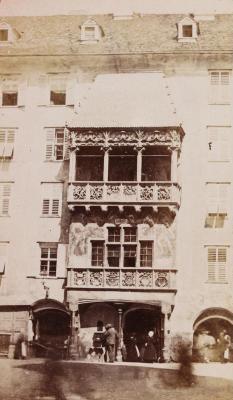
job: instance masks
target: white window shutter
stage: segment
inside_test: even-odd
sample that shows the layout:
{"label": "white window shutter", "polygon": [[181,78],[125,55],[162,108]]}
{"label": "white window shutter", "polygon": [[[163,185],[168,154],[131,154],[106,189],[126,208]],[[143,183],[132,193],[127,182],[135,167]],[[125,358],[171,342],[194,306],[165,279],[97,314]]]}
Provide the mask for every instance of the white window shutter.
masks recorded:
{"label": "white window shutter", "polygon": [[70,79],[72,80],[68,80],[66,88],[66,105],[73,106],[75,103],[76,85],[76,80],[74,79]]}
{"label": "white window shutter", "polygon": [[50,91],[49,80],[47,75],[42,75],[39,77],[38,86],[38,105],[49,105],[50,103]]}
{"label": "white window shutter", "polygon": [[66,275],[66,259],[67,249],[68,245],[66,244],[58,244],[57,259],[57,277],[65,277]]}
{"label": "white window shutter", "polygon": [[53,160],[54,158],[54,146],[55,136],[55,132],[54,128],[47,128],[45,132],[46,132],[46,140],[45,157],[46,161]]}
{"label": "white window shutter", "polygon": [[64,131],[64,160],[69,160],[70,151],[69,148],[69,133],[68,129],[65,128]]}
{"label": "white window shutter", "polygon": [[213,282],[217,281],[216,280],[216,271],[217,253],[217,249],[214,247],[209,247],[208,250],[208,281]]}
{"label": "white window shutter", "polygon": [[210,98],[209,100],[210,104],[217,104],[218,102],[219,93],[220,79],[220,73],[217,71],[213,71],[211,72],[210,73]]}
{"label": "white window shutter", "polygon": [[18,87],[18,106],[25,106],[27,103],[27,91],[28,87],[27,86],[27,82],[21,82]]}
{"label": "white window shutter", "polygon": [[226,282],[227,276],[226,277],[226,272],[227,254],[227,250],[228,249],[219,247],[218,250],[218,281],[221,282]]}

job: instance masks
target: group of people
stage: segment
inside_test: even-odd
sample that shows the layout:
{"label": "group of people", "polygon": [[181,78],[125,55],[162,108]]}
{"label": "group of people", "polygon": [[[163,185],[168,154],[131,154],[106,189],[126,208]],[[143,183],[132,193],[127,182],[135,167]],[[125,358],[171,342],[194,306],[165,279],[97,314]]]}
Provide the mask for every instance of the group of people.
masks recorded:
{"label": "group of people", "polygon": [[159,361],[160,357],[159,344],[159,339],[157,335],[156,335],[154,331],[150,330],[147,335],[139,335],[139,337],[134,333],[125,338],[126,361],[135,362],[145,362],[152,363],[156,361]]}
{"label": "group of people", "polygon": [[197,361],[206,362],[215,361],[219,361],[222,363],[226,363],[233,360],[233,348],[230,336],[224,328],[219,334],[216,340],[214,336],[212,336],[208,330],[203,330],[198,333],[194,338],[194,350],[196,357],[195,357]]}
{"label": "group of people", "polygon": [[[159,360],[159,346],[158,339],[154,331],[150,330],[147,335],[142,335],[139,337],[134,333],[129,334],[124,339],[124,344],[121,348],[121,356],[124,361],[137,362],[146,362],[151,363]],[[107,324],[105,327],[105,331],[103,331],[103,324],[98,321],[97,326],[97,330],[93,336],[93,346],[89,350],[89,358],[96,356],[99,360],[103,357],[104,361],[113,363],[115,361],[117,354],[117,350],[119,342],[119,337],[117,332],[111,324]]]}

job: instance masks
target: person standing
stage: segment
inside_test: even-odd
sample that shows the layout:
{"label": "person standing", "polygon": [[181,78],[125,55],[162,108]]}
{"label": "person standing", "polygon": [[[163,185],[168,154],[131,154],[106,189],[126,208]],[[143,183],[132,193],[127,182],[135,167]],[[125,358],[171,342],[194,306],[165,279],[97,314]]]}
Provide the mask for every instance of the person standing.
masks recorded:
{"label": "person standing", "polygon": [[113,363],[115,360],[116,348],[116,344],[118,337],[118,335],[115,329],[111,324],[107,324],[105,328],[106,329],[103,336],[103,341],[105,345],[107,354],[109,359],[109,362]]}
{"label": "person standing", "polygon": [[222,330],[219,335],[219,337],[217,341],[218,343],[219,350],[220,360],[222,363],[226,363],[230,361],[230,352],[231,342],[231,338],[228,334],[226,330]]}
{"label": "person standing", "polygon": [[156,345],[155,336],[153,331],[149,331],[147,337],[145,344],[145,348],[143,356],[143,361],[146,362],[151,363],[155,362],[157,358],[156,349]]}

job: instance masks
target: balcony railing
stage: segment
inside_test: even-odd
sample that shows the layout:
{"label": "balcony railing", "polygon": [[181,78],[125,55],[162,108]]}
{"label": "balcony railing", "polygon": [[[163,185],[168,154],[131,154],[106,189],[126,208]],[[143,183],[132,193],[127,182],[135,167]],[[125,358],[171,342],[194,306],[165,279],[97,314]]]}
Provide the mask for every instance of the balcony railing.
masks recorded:
{"label": "balcony railing", "polygon": [[68,268],[68,276],[67,283],[68,287],[80,289],[94,289],[137,290],[160,291],[176,291],[176,270],[163,269],[127,268],[120,269],[114,268],[103,268],[94,267],[90,268]]}
{"label": "balcony railing", "polygon": [[73,182],[69,183],[68,198],[68,203],[77,204],[89,204],[93,203],[110,204],[148,204],[173,204],[180,205],[180,188],[177,183],[167,182],[130,182]]}

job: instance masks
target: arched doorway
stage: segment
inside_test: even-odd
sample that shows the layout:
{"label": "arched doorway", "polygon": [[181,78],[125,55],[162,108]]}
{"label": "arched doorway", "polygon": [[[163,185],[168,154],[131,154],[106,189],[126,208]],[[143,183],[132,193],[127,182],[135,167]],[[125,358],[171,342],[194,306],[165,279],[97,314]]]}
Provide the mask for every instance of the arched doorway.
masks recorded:
{"label": "arched doorway", "polygon": [[67,342],[68,337],[70,336],[71,322],[71,318],[70,313],[63,304],[55,300],[49,299],[43,299],[38,301],[32,305],[33,338],[34,347],[38,356],[44,356],[48,354],[48,352],[56,353],[62,352]]}
{"label": "arched doorway", "polygon": [[162,350],[164,342],[164,320],[163,315],[160,307],[153,308],[148,306],[143,307],[130,309],[124,314],[123,323],[123,339],[127,349],[127,344],[129,343],[130,337],[132,334],[135,336],[137,345],[140,353],[143,351],[143,347],[145,343],[146,338],[149,331],[154,331],[155,336],[156,340],[157,354],[157,359],[162,358]]}
{"label": "arched doorway", "polygon": [[[193,327],[193,353],[195,361],[203,361],[203,357],[210,361],[220,361],[221,357],[219,350],[218,339],[221,331],[222,332],[224,329],[233,340],[233,313],[227,310],[219,308],[210,308],[202,312],[196,320]],[[203,341],[209,341],[210,344],[203,354]]]}

